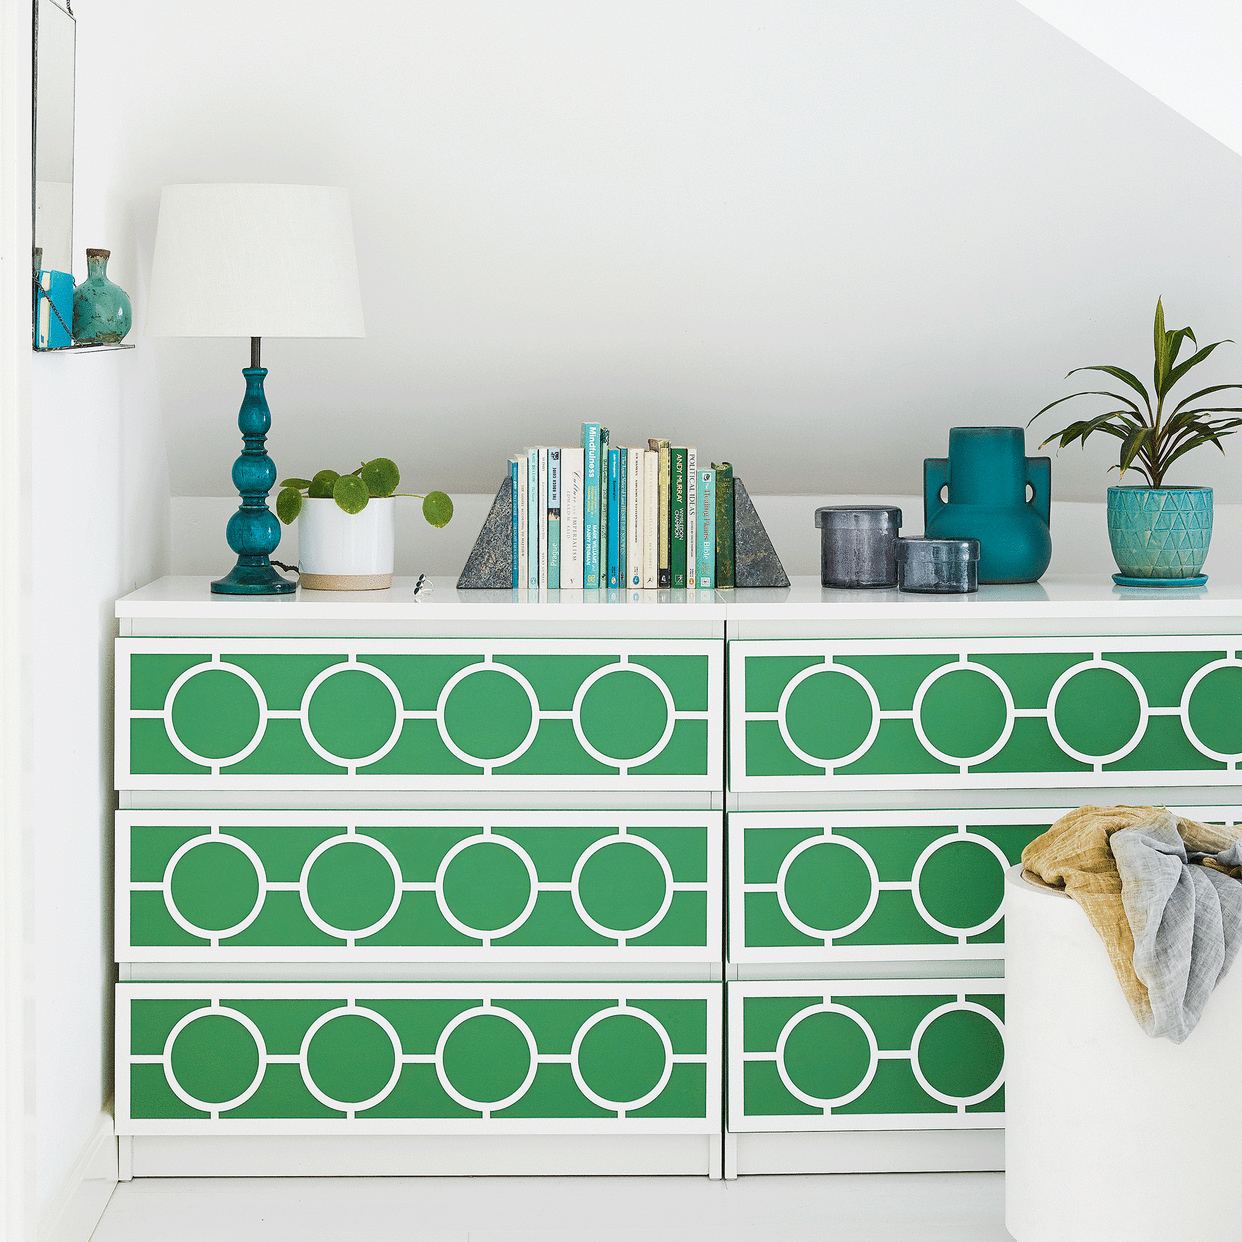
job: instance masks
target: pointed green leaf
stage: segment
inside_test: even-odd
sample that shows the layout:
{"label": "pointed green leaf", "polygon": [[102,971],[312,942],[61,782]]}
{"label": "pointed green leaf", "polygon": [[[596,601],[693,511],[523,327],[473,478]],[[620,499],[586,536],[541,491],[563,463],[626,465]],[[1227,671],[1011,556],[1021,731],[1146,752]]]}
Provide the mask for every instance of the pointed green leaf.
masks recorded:
{"label": "pointed green leaf", "polygon": [[[1151,409],[1150,397],[1146,389],[1136,377],[1129,372],[1117,367],[1106,365],[1093,365],[1077,368],[1067,373],[1067,377],[1080,371],[1094,370],[1103,372],[1121,380],[1142,396],[1145,405],[1150,413]],[[1125,397],[1118,397],[1119,400],[1128,401]]]}
{"label": "pointed green leaf", "polygon": [[331,498],[333,494],[333,488],[340,475],[335,470],[328,469],[320,471],[316,474],[309,485],[308,495],[312,498]]}
{"label": "pointed green leaf", "polygon": [[360,476],[368,488],[371,495],[375,497],[388,497],[394,493],[400,481],[400,472],[394,462],[386,458],[377,458],[363,464],[360,470]]}
{"label": "pointed green leaf", "polygon": [[1219,341],[1208,345],[1199,350],[1188,359],[1171,370],[1164,387],[1165,393],[1169,390],[1195,366],[1203,361],[1221,344],[1227,341]]}
{"label": "pointed green leaf", "polygon": [[1161,388],[1161,383],[1167,368],[1166,363],[1167,358],[1168,340],[1165,325],[1165,319],[1162,304],[1162,299],[1158,297],[1154,320],[1153,332],[1154,350],[1154,366],[1153,371],[1154,385],[1158,394]]}
{"label": "pointed green leaf", "polygon": [[277,516],[282,523],[289,525],[298,517],[303,505],[303,497],[297,486],[285,485],[278,494],[275,507]]}
{"label": "pointed green leaf", "polygon": [[434,527],[441,528],[448,524],[453,515],[453,504],[451,498],[443,492],[434,491],[427,494],[423,500],[422,511],[427,522]]}
{"label": "pointed green leaf", "polygon": [[332,496],[339,508],[350,514],[360,513],[366,506],[370,497],[366,484],[356,475],[339,476],[333,487]]}
{"label": "pointed green leaf", "polygon": [[1150,433],[1150,428],[1142,427],[1131,432],[1123,442],[1120,454],[1119,468],[1123,474],[1131,465]]}
{"label": "pointed green leaf", "polygon": [[1175,414],[1184,407],[1212,393],[1233,388],[1242,388],[1242,384],[1233,383],[1227,384],[1214,385],[1191,394],[1178,403],[1174,411]]}

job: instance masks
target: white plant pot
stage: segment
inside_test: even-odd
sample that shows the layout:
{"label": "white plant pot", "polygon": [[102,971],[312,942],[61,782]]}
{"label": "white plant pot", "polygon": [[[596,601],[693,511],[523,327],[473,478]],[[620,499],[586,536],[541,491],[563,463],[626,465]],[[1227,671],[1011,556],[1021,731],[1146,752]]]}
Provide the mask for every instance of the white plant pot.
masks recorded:
{"label": "white plant pot", "polygon": [[392,584],[395,538],[395,497],[371,499],[359,514],[347,514],[330,498],[305,499],[298,518],[300,584],[303,588],[326,590],[366,590],[390,588]]}

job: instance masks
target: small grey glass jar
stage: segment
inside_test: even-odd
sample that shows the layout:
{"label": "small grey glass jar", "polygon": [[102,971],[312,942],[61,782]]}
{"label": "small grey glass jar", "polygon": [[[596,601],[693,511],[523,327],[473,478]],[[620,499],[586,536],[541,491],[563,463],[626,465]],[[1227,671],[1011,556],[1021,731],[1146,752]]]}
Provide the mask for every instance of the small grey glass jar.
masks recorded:
{"label": "small grey glass jar", "polygon": [[896,560],[900,589],[909,592],[934,593],[970,593],[978,590],[979,541],[974,539],[907,537],[896,539]]}
{"label": "small grey glass jar", "polygon": [[863,588],[891,588],[897,585],[894,544],[902,521],[901,509],[890,506],[825,506],[815,510],[815,526],[821,530],[821,582],[824,587],[844,589]]}

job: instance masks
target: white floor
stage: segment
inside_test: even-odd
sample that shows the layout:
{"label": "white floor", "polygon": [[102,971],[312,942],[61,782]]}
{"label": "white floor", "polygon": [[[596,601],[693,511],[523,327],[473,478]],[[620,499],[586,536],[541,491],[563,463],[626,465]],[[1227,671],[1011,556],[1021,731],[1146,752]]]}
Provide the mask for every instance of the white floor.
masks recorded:
{"label": "white floor", "polygon": [[91,1242],[353,1242],[681,1242],[1012,1242],[1004,1227],[1004,1174],[967,1173],[749,1177],[726,1183],[695,1178],[379,1178],[138,1179],[118,1185]]}

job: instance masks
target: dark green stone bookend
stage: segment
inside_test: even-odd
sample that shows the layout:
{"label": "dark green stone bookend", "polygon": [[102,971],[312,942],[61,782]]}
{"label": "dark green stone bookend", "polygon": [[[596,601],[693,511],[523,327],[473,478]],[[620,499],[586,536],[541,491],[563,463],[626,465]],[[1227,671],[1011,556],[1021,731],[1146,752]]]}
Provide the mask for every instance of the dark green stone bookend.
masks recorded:
{"label": "dark green stone bookend", "polygon": [[457,584],[458,589],[513,589],[513,546],[512,481],[506,476],[497,494]]}
{"label": "dark green stone bookend", "polygon": [[734,491],[734,581],[736,587],[789,587],[790,582],[771,541],[742,481],[735,476],[733,481]]}

